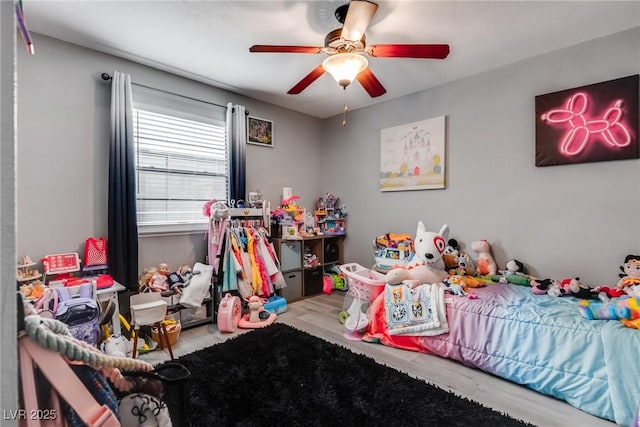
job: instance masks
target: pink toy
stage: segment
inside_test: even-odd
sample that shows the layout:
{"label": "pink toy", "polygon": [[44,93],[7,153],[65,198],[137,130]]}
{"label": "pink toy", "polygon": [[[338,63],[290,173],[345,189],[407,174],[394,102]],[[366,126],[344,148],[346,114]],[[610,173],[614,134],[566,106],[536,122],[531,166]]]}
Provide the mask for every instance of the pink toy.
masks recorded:
{"label": "pink toy", "polygon": [[220,302],[218,312],[217,319],[218,327],[221,332],[234,332],[238,326],[241,316],[242,309],[239,297],[226,293]]}
{"label": "pink toy", "polygon": [[295,205],[296,203],[300,198],[300,196],[296,195],[292,195],[290,196],[282,199],[282,205],[286,207],[287,206],[291,205]]}
{"label": "pink toy", "polygon": [[273,324],[277,317],[276,313],[271,313],[265,310],[263,306],[262,299],[259,297],[254,295],[249,298],[248,306],[250,311],[248,314],[243,315],[239,321],[238,326],[244,329],[251,329],[262,328]]}
{"label": "pink toy", "polygon": [[472,250],[478,253],[478,258],[476,270],[479,275],[487,276],[485,275],[497,275],[497,265],[492,256],[490,252],[490,244],[487,240],[483,239],[476,241],[472,242],[471,247]]}
{"label": "pink toy", "polygon": [[560,296],[560,282],[555,279],[548,278],[546,279],[534,279],[530,281],[532,293],[536,295],[541,295],[548,294],[554,296]]}
{"label": "pink toy", "polygon": [[325,274],[323,278],[323,292],[326,294],[331,294],[331,293],[333,289],[333,281],[330,275],[326,274]]}

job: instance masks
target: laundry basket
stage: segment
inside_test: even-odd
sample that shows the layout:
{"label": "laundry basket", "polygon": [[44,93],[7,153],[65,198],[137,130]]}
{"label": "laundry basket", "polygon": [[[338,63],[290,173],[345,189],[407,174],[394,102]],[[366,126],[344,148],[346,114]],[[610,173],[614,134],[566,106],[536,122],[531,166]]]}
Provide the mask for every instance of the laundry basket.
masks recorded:
{"label": "laundry basket", "polygon": [[355,263],[340,265],[341,272],[345,275],[348,287],[348,291],[345,297],[343,310],[339,312],[338,317],[339,321],[343,324],[346,330],[345,337],[351,340],[359,340],[369,322],[369,309],[372,302],[383,292],[385,285],[385,276],[382,274],[364,267]]}
{"label": "laundry basket", "polygon": [[340,270],[344,273],[347,279],[347,284],[350,291],[353,290],[357,291],[359,296],[363,296],[372,302],[379,295],[384,291],[385,283],[385,275],[376,271],[364,267],[356,263],[350,263],[339,266]]}

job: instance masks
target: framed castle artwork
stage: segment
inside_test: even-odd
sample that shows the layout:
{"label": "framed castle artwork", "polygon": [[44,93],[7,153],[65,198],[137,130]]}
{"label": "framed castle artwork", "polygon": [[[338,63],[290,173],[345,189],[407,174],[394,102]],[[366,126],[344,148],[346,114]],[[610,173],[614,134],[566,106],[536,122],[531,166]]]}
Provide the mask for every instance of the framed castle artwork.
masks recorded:
{"label": "framed castle artwork", "polygon": [[445,116],[433,118],[388,128],[381,130],[381,139],[379,187],[381,192],[396,191],[439,189],[445,188]]}

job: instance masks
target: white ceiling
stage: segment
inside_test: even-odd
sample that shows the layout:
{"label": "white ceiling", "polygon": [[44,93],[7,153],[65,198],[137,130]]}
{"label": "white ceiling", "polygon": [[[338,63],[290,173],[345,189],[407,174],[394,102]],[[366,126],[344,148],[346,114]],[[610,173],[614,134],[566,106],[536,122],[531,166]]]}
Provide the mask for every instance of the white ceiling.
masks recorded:
{"label": "white ceiling", "polygon": [[[322,61],[326,55],[297,54],[248,53],[252,44],[323,45],[324,37],[329,31],[340,26],[334,16],[335,9],[347,0],[285,1],[48,1],[22,0],[29,30],[119,56],[321,118],[341,113],[344,100],[342,90],[327,73],[298,95],[287,95],[287,91]],[[640,1],[378,1],[379,7],[366,33],[368,44],[404,43],[448,43],[452,53],[444,60],[385,58],[369,58],[369,67],[388,91],[385,95],[372,100],[357,82],[348,87],[347,98],[351,110],[423,90],[527,58],[635,27],[640,26]]]}

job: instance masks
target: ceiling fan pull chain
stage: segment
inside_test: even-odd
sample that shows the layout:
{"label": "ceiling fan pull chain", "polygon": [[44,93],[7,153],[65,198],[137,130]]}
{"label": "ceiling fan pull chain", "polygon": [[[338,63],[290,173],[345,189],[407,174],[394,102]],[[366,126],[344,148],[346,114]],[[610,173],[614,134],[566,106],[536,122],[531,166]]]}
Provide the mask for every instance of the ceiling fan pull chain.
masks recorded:
{"label": "ceiling fan pull chain", "polygon": [[343,127],[346,126],[347,122],[346,121],[346,117],[348,110],[348,105],[347,88],[345,87],[343,87],[344,95],[344,103],[343,116],[342,125]]}

